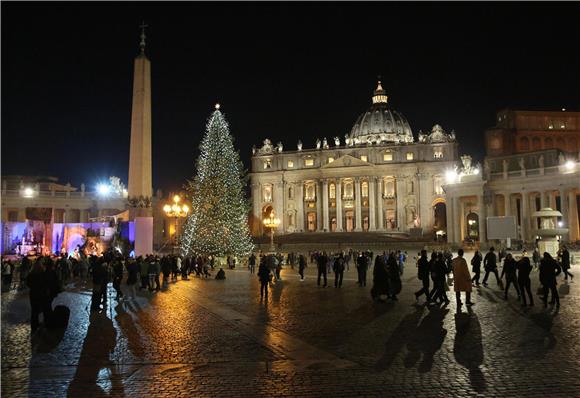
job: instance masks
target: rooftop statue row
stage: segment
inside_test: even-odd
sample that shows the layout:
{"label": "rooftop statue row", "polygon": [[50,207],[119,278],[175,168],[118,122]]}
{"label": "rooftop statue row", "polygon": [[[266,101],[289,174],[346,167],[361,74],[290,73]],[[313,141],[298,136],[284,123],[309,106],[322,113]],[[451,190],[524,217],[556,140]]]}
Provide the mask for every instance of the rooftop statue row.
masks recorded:
{"label": "rooftop statue row", "polygon": [[[456,140],[455,132],[446,133],[440,125],[435,124],[429,134],[423,134],[420,130],[417,142],[425,144],[453,142]],[[352,137],[348,134],[345,134],[345,146],[350,147],[361,145],[369,145],[396,142],[390,140],[389,134],[382,134],[370,135],[363,137]],[[281,141],[274,146],[270,140],[266,137],[261,148],[252,147],[252,155],[263,155],[283,152],[283,145]],[[317,138],[315,144],[316,150],[325,149],[330,149],[330,145],[326,137],[321,140]],[[334,147],[341,147],[341,138],[336,135],[333,139],[334,143]],[[297,151],[303,151],[303,144],[300,139],[297,143]]]}

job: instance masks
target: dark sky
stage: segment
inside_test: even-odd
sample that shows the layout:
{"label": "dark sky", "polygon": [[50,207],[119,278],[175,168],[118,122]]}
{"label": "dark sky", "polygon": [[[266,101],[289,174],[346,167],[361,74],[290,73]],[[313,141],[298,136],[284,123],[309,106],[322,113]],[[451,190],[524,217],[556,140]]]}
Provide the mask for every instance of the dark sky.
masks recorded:
{"label": "dark sky", "polygon": [[287,149],[294,149],[299,137],[310,148],[317,137],[345,136],[358,116],[368,108],[378,74],[382,75],[391,106],[406,115],[415,134],[439,122],[446,130],[455,129],[462,152],[483,156],[483,130],[494,124],[496,111],[503,108],[538,109],[580,109],[580,3],[488,3],[484,4],[430,3],[209,3],[83,3],[2,3],[2,174],[55,175],[63,182],[94,184],[99,180],[117,174],[126,184],[129,148],[133,58],[138,54],[139,24],[143,18],[149,25],[146,51],[152,63],[153,159],[154,188],[175,189],[194,173],[194,163],[206,120],[217,101],[221,103],[244,162],[248,166],[251,146],[268,137],[274,142],[282,140]]}

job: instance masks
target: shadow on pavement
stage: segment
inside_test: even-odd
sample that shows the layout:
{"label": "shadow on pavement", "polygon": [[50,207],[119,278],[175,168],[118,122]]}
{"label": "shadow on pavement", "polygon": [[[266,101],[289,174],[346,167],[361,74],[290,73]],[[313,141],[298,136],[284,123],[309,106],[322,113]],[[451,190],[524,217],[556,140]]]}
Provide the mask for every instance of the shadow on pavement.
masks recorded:
{"label": "shadow on pavement", "polygon": [[456,333],[453,350],[455,359],[457,363],[465,367],[469,372],[470,384],[476,392],[481,393],[486,390],[486,381],[480,367],[483,363],[484,355],[481,326],[477,316],[473,312],[469,311],[468,313],[459,313],[455,314],[455,321]]}
{"label": "shadow on pavement", "polygon": [[110,358],[110,354],[114,351],[116,345],[117,333],[114,327],[111,319],[107,317],[105,313],[93,313],[90,316],[86,335],[74,377],[69,386],[67,396],[71,397],[92,396],[123,396],[124,392],[121,378],[117,376],[116,366]]}
{"label": "shadow on pavement", "polygon": [[424,311],[424,306],[416,305],[414,308],[414,312],[406,315],[391,334],[385,345],[385,350],[382,356],[375,364],[375,369],[378,373],[384,371],[390,368],[395,358],[414,333],[418,323],[422,316]]}
{"label": "shadow on pavement", "polygon": [[430,307],[427,315],[422,319],[420,324],[416,326],[415,330],[410,330],[408,339],[407,348],[408,353],[404,361],[404,367],[409,368],[415,366],[422,356],[422,360],[418,368],[419,373],[425,373],[430,372],[433,366],[435,353],[440,350],[447,334],[447,330],[443,328],[444,319],[450,309],[439,307]]}

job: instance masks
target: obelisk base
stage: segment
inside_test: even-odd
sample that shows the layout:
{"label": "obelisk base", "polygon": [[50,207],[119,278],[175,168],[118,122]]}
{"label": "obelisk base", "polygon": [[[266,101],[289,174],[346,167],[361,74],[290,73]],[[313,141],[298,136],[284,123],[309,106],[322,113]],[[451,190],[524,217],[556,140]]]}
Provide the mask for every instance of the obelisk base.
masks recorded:
{"label": "obelisk base", "polygon": [[153,254],[153,217],[137,217],[134,219],[135,227],[135,236],[134,249],[136,257],[141,256],[145,256],[149,254]]}

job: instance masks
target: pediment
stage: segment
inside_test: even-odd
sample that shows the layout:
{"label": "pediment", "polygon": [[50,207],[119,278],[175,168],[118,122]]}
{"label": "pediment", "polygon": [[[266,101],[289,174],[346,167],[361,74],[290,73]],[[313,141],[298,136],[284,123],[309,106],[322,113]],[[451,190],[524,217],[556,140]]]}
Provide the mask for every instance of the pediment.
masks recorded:
{"label": "pediment", "polygon": [[350,155],[344,155],[330,163],[324,165],[320,168],[331,168],[352,167],[374,167],[371,163],[366,162]]}

